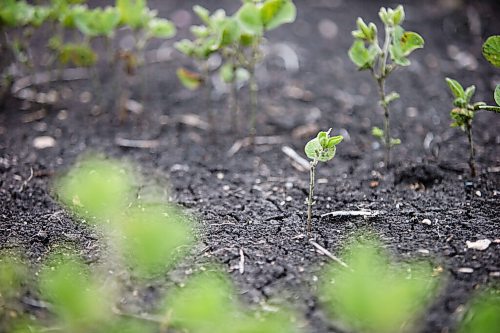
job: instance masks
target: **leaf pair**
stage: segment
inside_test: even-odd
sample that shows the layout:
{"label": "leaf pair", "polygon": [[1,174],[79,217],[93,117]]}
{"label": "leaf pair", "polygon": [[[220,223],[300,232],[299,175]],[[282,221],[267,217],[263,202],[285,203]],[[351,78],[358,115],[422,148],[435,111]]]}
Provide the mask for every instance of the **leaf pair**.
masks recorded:
{"label": "leaf pair", "polygon": [[325,162],[332,160],[334,158],[336,151],[336,145],[340,143],[343,139],[342,135],[330,137],[331,128],[329,130],[325,132],[323,131],[318,133],[317,137],[311,140],[306,144],[305,148],[305,152],[307,157],[314,161],[318,161]]}
{"label": "leaf pair", "polygon": [[290,23],[294,21],[296,17],[296,8],[292,0],[268,0],[255,3],[253,2],[245,2],[235,15],[244,31],[250,34],[260,36],[266,31],[274,29],[286,23]]}

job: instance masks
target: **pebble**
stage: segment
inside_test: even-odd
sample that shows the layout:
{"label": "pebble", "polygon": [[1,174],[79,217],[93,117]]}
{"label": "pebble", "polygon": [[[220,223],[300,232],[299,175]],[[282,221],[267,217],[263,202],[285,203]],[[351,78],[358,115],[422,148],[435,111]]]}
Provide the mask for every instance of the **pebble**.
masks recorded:
{"label": "pebble", "polygon": [[430,254],[430,251],[426,249],[418,249],[417,251],[418,253],[427,255]]}
{"label": "pebble", "polygon": [[430,219],[423,219],[421,222],[422,224],[431,225],[431,223],[432,223]]}
{"label": "pebble", "polygon": [[461,267],[463,268],[459,268],[457,271],[460,273],[470,274],[474,272],[474,269],[473,268],[465,267]]}
{"label": "pebble", "polygon": [[474,242],[468,241],[466,241],[466,244],[467,248],[482,251],[486,250],[490,245],[492,243],[491,240],[487,239],[481,239],[483,240],[478,240]]}
{"label": "pebble", "polygon": [[482,195],[480,191],[478,190],[475,192],[476,196],[481,197]]}
{"label": "pebble", "polygon": [[38,136],[40,137],[36,137],[33,141],[33,146],[37,149],[44,149],[54,147],[56,143],[56,141],[53,137],[49,136]]}
{"label": "pebble", "polygon": [[217,178],[217,179],[221,180],[224,179],[224,173],[220,172],[218,172],[216,176]]}

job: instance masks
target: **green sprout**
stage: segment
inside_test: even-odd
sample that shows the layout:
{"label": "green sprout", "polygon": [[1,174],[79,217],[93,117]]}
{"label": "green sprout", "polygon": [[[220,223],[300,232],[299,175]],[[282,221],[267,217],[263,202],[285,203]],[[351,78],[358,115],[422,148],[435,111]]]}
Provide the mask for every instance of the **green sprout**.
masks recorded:
{"label": "green sprout", "polygon": [[326,132],[319,132],[317,136],[306,144],[305,149],[306,156],[310,159],[310,174],[309,193],[307,203],[307,237],[310,237],[312,226],[312,207],[314,203],[313,201],[315,182],[315,174],[316,168],[319,162],[327,162],[333,159],[336,153],[336,145],[340,143],[343,139],[342,135],[330,137],[331,128]]}
{"label": "green sprout", "polygon": [[408,326],[423,312],[438,284],[437,279],[432,277],[432,268],[426,263],[413,263],[402,265],[394,265],[386,252],[378,241],[371,239],[366,241],[354,243],[348,249],[345,261],[349,263],[350,270],[331,266],[324,276],[321,291],[325,304],[332,314],[351,328],[361,332],[380,333],[394,333],[406,331]]}
{"label": "green sprout", "polygon": [[400,5],[394,9],[382,7],[379,12],[379,16],[384,24],[385,34],[382,48],[379,43],[378,30],[374,23],[366,24],[362,18],[358,18],[356,22],[358,30],[351,32],[355,40],[348,53],[351,60],[360,70],[369,70],[377,83],[380,102],[384,112],[384,125],[383,129],[376,127],[373,128],[372,134],[381,141],[385,148],[385,156],[384,160],[386,167],[389,167],[391,160],[390,152],[392,147],[401,143],[400,139],[391,137],[390,130],[390,112],[389,105],[400,97],[397,92],[386,93],[386,78],[397,68],[411,65],[408,57],[412,52],[424,46],[424,40],[420,35],[414,32],[404,30],[401,25],[405,17],[403,6]]}
{"label": "green sprout", "polygon": [[500,326],[500,316],[498,315],[500,312],[500,293],[498,289],[483,291],[480,295],[476,295],[470,303],[470,306],[459,326],[459,333],[494,333]]}
{"label": "green sprout", "polygon": [[[481,111],[488,111],[500,113],[500,84],[496,86],[493,97],[497,105],[489,105],[484,102],[472,102],[472,98],[476,90],[475,86],[472,85],[465,89],[459,82],[453,79],[446,78],[446,81],[454,97],[453,105],[456,107],[451,111],[450,115],[453,120],[451,127],[458,127],[465,131],[467,135],[469,146],[469,165],[472,178],[477,174],[475,162],[475,149],[473,141],[472,124],[476,112]],[[483,45],[483,55],[493,66],[500,67],[500,36],[490,36]]]}

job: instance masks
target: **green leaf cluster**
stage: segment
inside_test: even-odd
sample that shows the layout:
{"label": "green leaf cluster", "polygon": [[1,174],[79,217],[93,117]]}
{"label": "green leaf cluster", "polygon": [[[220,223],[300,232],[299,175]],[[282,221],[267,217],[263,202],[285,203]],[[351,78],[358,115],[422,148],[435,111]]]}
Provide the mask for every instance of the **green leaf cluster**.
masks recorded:
{"label": "green leaf cluster", "polygon": [[[199,62],[204,62],[215,53],[219,53],[224,60],[224,64],[220,67],[219,74],[224,82],[230,83],[236,80],[244,81],[249,77],[248,68],[255,61],[253,53],[247,50],[257,47],[260,42],[265,31],[274,29],[284,24],[294,22],[296,15],[296,8],[292,0],[270,0],[262,1],[244,1],[241,7],[231,16],[227,15],[225,11],[220,9],[211,14],[206,8],[197,5],[192,8],[202,23],[191,27],[191,33],[195,37],[191,40],[185,39],[175,44],[177,50]],[[192,89],[198,87],[185,75],[186,71],[178,72],[179,79],[187,88]]]}
{"label": "green leaf cluster", "polygon": [[423,312],[438,284],[437,279],[432,277],[432,268],[427,264],[423,263],[393,264],[390,258],[378,240],[370,239],[352,243],[346,252],[344,260],[349,264],[349,269],[345,269],[334,266],[330,267],[325,273],[320,291],[326,306],[336,318],[357,331],[377,333],[401,332],[403,326],[408,326]]}
{"label": "green leaf cluster", "polygon": [[289,313],[282,311],[264,314],[245,310],[234,298],[235,291],[228,279],[217,270],[214,269],[210,271],[201,272],[190,279],[184,287],[178,289],[168,298],[164,308],[164,313],[168,313],[169,322],[171,327],[192,333],[216,332],[221,333],[294,333],[299,331],[294,324]]}
{"label": "green leaf cluster", "polygon": [[484,291],[474,297],[470,303],[469,308],[464,317],[459,327],[458,333],[491,333],[495,332],[496,328],[500,327],[500,316],[498,315],[500,312],[500,290],[496,289]]}
{"label": "green leaf cluster", "polygon": [[420,35],[414,32],[404,30],[401,26],[404,20],[405,16],[403,7],[400,5],[394,9],[382,7],[379,12],[379,16],[384,24],[387,39],[383,42],[389,46],[388,51],[380,47],[378,36],[378,29],[374,23],[366,24],[361,17],[356,20],[357,28],[352,33],[355,40],[348,53],[351,60],[360,70],[375,69],[376,66],[383,66],[384,72],[379,75],[384,78],[394,68],[390,67],[385,67],[390,64],[385,63],[389,55],[392,62],[392,66],[406,66],[411,65],[408,57],[412,52],[424,46],[424,40]]}
{"label": "green leaf cluster", "polygon": [[331,137],[330,136],[331,129],[327,131],[323,131],[319,132],[317,136],[306,144],[305,149],[306,156],[310,159],[314,161],[326,162],[331,160],[334,158],[336,151],[336,146],[343,140],[343,136],[340,135]]}
{"label": "green leaf cluster", "polygon": [[494,66],[496,67],[500,67],[500,35],[493,35],[495,36],[490,36],[485,42],[482,47],[482,51],[483,55],[486,59],[488,61]]}

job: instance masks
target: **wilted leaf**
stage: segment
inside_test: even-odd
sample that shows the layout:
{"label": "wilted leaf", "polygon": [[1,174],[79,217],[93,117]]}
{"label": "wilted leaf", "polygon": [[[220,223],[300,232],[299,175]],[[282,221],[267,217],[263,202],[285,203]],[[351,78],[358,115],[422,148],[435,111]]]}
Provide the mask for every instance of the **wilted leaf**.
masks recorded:
{"label": "wilted leaf", "polygon": [[200,86],[203,81],[202,77],[197,73],[188,70],[184,68],[179,68],[176,73],[181,83],[187,88],[191,90],[195,90]]}
{"label": "wilted leaf", "polygon": [[482,50],[482,52],[487,61],[489,61],[492,65],[496,67],[500,67],[500,35],[496,35],[494,36],[490,36],[483,45]]}

